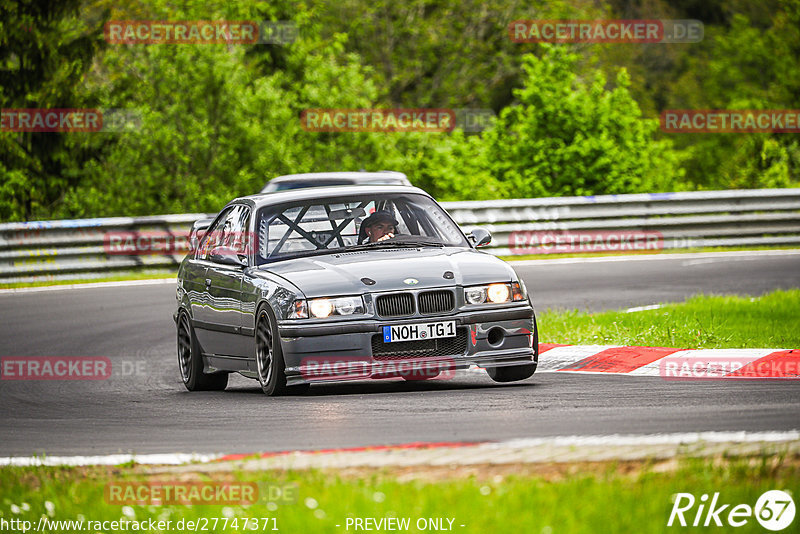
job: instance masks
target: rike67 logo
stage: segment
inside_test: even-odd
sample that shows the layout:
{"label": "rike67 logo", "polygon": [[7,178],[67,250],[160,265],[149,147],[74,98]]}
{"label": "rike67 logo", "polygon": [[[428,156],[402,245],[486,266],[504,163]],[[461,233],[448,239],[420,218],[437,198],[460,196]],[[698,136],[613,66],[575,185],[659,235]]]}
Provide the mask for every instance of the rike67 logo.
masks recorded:
{"label": "rike67 logo", "polygon": [[796,514],[795,504],[791,495],[787,492],[779,490],[769,490],[760,496],[753,507],[748,504],[736,504],[724,503],[720,497],[720,493],[716,491],[710,499],[708,494],[703,494],[698,500],[692,493],[679,493],[673,496],[673,506],[666,526],[701,527],[718,526],[741,527],[749,523],[753,516],[763,528],[772,531],[782,531],[792,524]]}

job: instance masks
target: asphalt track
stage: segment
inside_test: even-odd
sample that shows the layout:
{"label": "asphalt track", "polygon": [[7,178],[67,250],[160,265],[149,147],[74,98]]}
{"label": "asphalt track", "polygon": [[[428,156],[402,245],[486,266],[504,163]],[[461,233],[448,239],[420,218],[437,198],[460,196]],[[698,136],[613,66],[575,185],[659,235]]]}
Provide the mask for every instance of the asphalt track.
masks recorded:
{"label": "asphalt track", "polygon": [[[0,456],[41,454],[64,455],[177,452],[228,453],[382,445],[424,441],[479,441],[554,436],[716,431],[786,431],[800,428],[800,384],[796,381],[671,382],[659,378],[541,373],[521,383],[501,385],[480,374],[468,374],[452,380],[420,383],[378,382],[317,386],[303,397],[266,398],[253,381],[236,376],[226,392],[187,393],[180,382],[175,356],[174,287],[171,283],[140,286],[72,289],[0,295],[0,356],[106,356],[112,360],[116,375],[100,381],[0,381]],[[785,254],[728,254],[583,261],[525,262],[515,266],[533,294],[536,308],[576,308],[594,310],[640,306],[665,301],[680,301],[695,293],[759,294],[775,289],[800,288],[800,252]],[[542,340],[557,341],[557,333],[542,332]]]}

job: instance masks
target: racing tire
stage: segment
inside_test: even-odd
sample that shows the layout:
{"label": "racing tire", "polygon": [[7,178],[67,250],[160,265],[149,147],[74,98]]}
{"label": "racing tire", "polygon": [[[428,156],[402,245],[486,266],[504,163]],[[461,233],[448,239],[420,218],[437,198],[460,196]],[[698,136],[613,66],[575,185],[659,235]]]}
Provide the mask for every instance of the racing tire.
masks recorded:
{"label": "racing tire", "polygon": [[488,375],[493,381],[501,383],[513,382],[527,379],[533,375],[538,365],[538,329],[535,317],[534,316],[533,321],[534,335],[533,333],[532,347],[534,354],[532,363],[520,365],[501,367],[490,367],[486,369]]}
{"label": "racing tire", "polygon": [[179,314],[177,329],[177,348],[179,369],[184,386],[190,391],[221,391],[227,387],[228,373],[223,372],[219,373],[207,374],[203,372],[203,363],[199,344],[187,313],[183,311]]}
{"label": "racing tire", "polygon": [[277,396],[293,392],[295,388],[287,388],[286,383],[285,366],[280,343],[274,323],[266,308],[261,308],[258,313],[255,332],[256,358],[256,372],[259,383],[264,393],[269,396]]}

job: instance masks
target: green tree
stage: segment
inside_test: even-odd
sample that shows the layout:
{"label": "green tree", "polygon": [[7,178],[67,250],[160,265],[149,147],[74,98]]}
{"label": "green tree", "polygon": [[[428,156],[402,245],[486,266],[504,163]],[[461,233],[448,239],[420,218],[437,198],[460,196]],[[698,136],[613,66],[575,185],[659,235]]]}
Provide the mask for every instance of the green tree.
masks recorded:
{"label": "green tree", "polygon": [[389,105],[401,107],[463,107],[501,109],[512,102],[512,89],[520,86],[523,75],[521,61],[523,54],[536,51],[538,45],[512,42],[507,29],[512,21],[522,19],[602,18],[605,9],[585,2],[531,0],[411,0],[400,2],[389,0],[339,0],[335,2],[319,0],[318,15],[323,22],[323,36],[335,32],[343,32],[349,34],[347,49],[356,53],[375,71],[382,101]]}
{"label": "green tree", "polygon": [[[687,67],[671,88],[670,107],[705,109],[800,109],[800,0],[784,0],[770,18],[755,25],[743,14],[733,14],[729,26],[708,28],[703,48],[687,60]],[[695,187],[713,189],[800,186],[800,143],[796,134],[742,133],[709,134],[671,134],[677,146],[685,150],[689,156],[686,162],[687,181]]]}
{"label": "green tree", "polygon": [[607,90],[605,77],[598,71],[590,81],[583,81],[576,73],[578,55],[561,46],[546,46],[544,55],[540,58],[530,54],[524,58],[525,86],[515,92],[517,103],[504,109],[494,127],[484,132],[483,139],[486,144],[484,160],[492,176],[500,182],[503,196],[510,198],[550,196],[608,194],[667,190],[676,188],[680,174],[677,157],[668,143],[654,138],[658,125],[658,120],[643,118],[640,109],[629,93],[627,73],[619,70],[614,90]]}
{"label": "green tree", "polygon": [[[301,27],[299,40],[286,46],[269,45],[233,46],[208,44],[186,45],[133,45],[112,47],[104,54],[99,79],[107,85],[109,105],[139,109],[142,121],[138,129],[115,135],[114,148],[86,176],[82,184],[68,193],[60,211],[63,216],[169,213],[183,211],[216,211],[233,197],[258,192],[270,178],[285,173],[324,170],[374,169],[385,150],[381,134],[321,134],[304,131],[299,120],[301,111],[308,108],[359,108],[373,105],[377,92],[357,56],[343,51],[344,34],[322,42],[314,25],[303,12],[292,15]],[[277,17],[274,13],[250,12],[211,14],[217,18],[263,20]],[[172,12],[172,18],[211,18],[208,7],[191,6],[186,12]],[[162,2],[155,2],[155,17]]]}
{"label": "green tree", "polygon": [[[0,108],[91,108],[97,105],[97,97],[84,89],[83,84],[95,55],[102,45],[102,21],[86,21],[79,16],[80,0],[4,0],[0,5]],[[68,133],[8,132],[0,132],[0,220],[24,220],[48,216],[64,193],[79,182],[82,167],[99,155],[104,147],[91,143],[88,134]]]}

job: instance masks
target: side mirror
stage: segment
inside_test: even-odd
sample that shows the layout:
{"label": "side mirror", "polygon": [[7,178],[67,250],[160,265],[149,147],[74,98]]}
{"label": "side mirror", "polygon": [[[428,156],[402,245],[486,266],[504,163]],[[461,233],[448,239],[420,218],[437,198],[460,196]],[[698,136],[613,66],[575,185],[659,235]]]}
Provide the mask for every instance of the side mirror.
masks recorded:
{"label": "side mirror", "polygon": [[220,246],[213,249],[208,256],[208,260],[212,262],[227,265],[241,267],[247,267],[248,263],[247,256],[239,253],[234,249],[229,247]]}
{"label": "side mirror", "polygon": [[193,223],[189,236],[189,245],[192,252],[196,251],[200,241],[205,234],[211,224],[213,223],[214,219],[202,219]]}
{"label": "side mirror", "polygon": [[467,237],[473,244],[476,248],[485,246],[491,243],[492,237],[490,232],[486,229],[481,227],[477,227],[472,230],[467,236]]}

